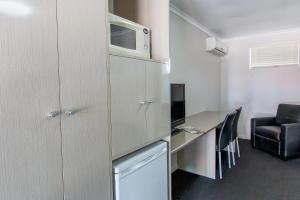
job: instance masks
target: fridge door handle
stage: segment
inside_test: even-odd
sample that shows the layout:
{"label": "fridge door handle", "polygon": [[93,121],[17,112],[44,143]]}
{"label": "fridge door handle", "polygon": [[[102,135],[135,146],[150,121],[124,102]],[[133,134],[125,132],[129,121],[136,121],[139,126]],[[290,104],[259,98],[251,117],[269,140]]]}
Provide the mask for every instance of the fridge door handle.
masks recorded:
{"label": "fridge door handle", "polygon": [[146,158],[141,161],[135,165],[130,167],[119,173],[120,178],[126,177],[126,176],[139,169],[156,159],[159,158],[159,157],[167,152],[167,147],[165,147],[161,152],[157,153]]}

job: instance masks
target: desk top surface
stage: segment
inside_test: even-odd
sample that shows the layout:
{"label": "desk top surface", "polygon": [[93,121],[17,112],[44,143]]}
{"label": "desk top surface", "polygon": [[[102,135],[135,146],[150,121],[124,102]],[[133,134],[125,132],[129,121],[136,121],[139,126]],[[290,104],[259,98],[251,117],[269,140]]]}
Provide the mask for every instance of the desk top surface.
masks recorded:
{"label": "desk top surface", "polygon": [[191,126],[199,130],[201,132],[197,134],[194,134],[183,131],[171,137],[171,153],[174,153],[185,147],[187,145],[203,135],[207,133],[223,122],[225,118],[227,113],[223,112],[211,111],[206,111],[190,116],[186,118],[186,123],[182,126]]}

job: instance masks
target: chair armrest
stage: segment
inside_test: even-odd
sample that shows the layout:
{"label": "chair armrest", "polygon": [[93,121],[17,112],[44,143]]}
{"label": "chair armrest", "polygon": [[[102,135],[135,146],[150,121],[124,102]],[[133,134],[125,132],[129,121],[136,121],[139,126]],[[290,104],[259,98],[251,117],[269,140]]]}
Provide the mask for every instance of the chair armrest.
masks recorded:
{"label": "chair armrest", "polygon": [[255,145],[255,134],[256,126],[272,125],[276,124],[276,118],[274,117],[265,117],[261,118],[252,118],[251,121],[251,139],[252,143],[251,141],[253,148]]}
{"label": "chair armrest", "polygon": [[282,152],[282,156],[287,157],[295,155],[300,153],[300,123],[293,123],[289,124],[282,124],[281,127],[281,134],[280,139],[282,142],[281,147],[283,151]]}
{"label": "chair armrest", "polygon": [[282,139],[292,140],[295,139],[299,139],[300,141],[300,123],[293,123],[289,124],[282,124],[281,127],[281,133]]}
{"label": "chair armrest", "polygon": [[252,118],[251,120],[251,124],[255,125],[256,126],[260,126],[275,125],[276,123],[276,118],[274,117],[264,117],[262,118]]}

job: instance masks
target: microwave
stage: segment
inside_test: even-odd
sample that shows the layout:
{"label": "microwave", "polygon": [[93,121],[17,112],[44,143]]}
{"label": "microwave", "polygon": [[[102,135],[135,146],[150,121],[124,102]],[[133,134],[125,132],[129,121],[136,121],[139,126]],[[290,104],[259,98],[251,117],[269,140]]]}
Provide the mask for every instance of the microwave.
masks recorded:
{"label": "microwave", "polygon": [[148,28],[133,22],[110,13],[108,19],[109,17],[109,51],[113,53],[118,53],[127,54],[133,56],[145,58],[150,58],[150,29]]}

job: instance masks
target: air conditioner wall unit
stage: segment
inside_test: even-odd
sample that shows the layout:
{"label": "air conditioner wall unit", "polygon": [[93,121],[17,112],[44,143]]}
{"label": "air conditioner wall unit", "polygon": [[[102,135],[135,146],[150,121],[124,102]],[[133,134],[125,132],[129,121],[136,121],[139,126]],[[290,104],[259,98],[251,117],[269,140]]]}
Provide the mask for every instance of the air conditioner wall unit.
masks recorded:
{"label": "air conditioner wall unit", "polygon": [[223,43],[219,41],[214,37],[210,37],[206,39],[206,50],[211,53],[218,56],[224,56],[226,55],[228,51],[228,47]]}

